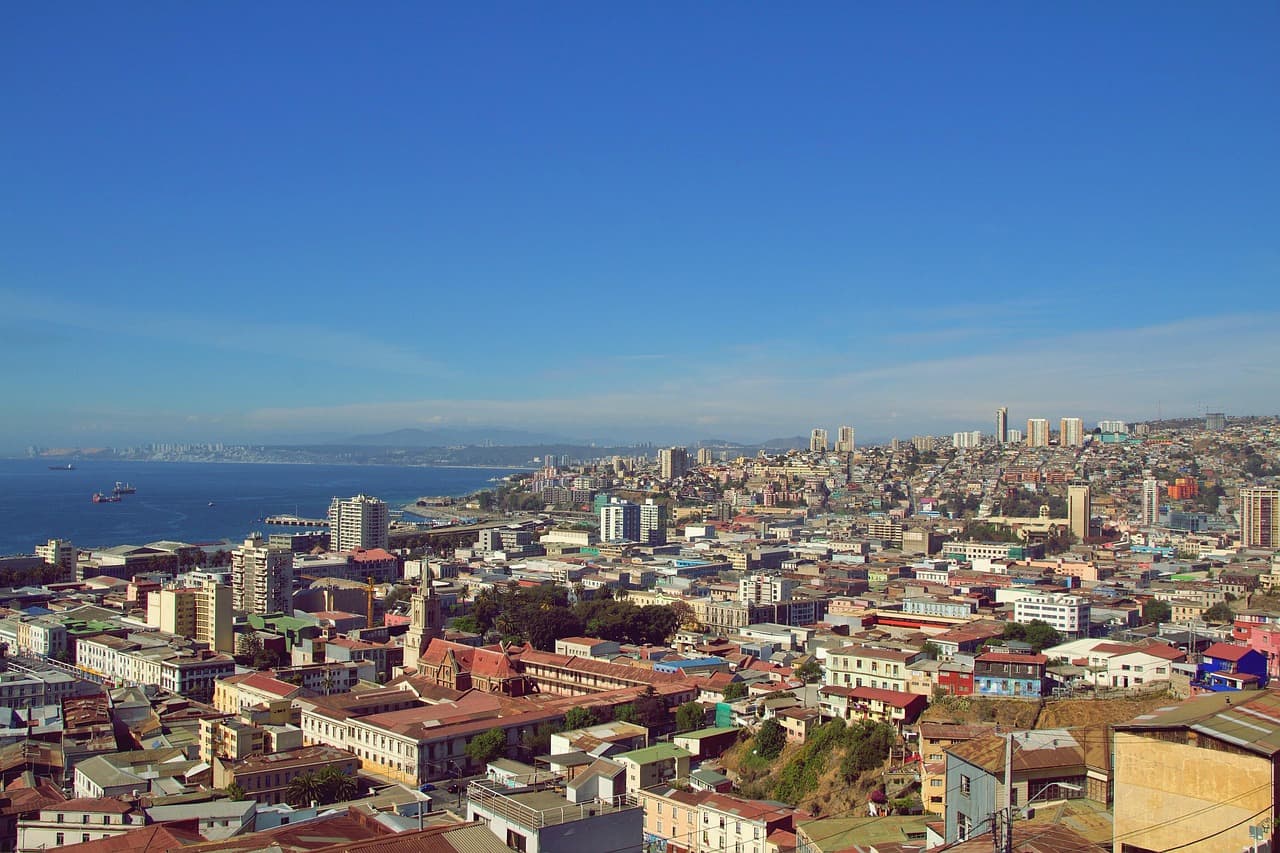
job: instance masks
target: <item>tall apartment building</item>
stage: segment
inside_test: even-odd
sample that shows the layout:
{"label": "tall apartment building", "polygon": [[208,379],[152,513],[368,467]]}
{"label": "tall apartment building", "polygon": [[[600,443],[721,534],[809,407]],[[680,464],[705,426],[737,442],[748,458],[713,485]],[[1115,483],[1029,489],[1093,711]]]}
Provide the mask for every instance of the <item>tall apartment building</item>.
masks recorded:
{"label": "tall apartment building", "polygon": [[1088,484],[1069,484],[1067,496],[1069,527],[1077,542],[1083,543],[1088,535],[1091,513],[1091,491]]}
{"label": "tall apartment building", "polygon": [[388,548],[389,513],[386,503],[377,498],[361,494],[347,499],[333,498],[328,513],[331,551],[345,551],[357,549]]}
{"label": "tall apartment building", "polygon": [[759,574],[752,574],[739,579],[739,602],[746,604],[777,604],[790,602],[794,591],[798,585],[797,581],[785,577]]}
{"label": "tall apartment building", "polygon": [[927,435],[919,435],[913,437],[911,441],[914,448],[919,452],[932,452],[935,448],[935,440],[933,436]]}
{"label": "tall apartment building", "polygon": [[641,541],[641,507],[634,503],[616,498],[612,498],[600,510],[600,537],[602,542]]}
{"label": "tall apartment building", "polygon": [[1209,431],[1221,431],[1226,429],[1226,418],[1224,413],[1206,413],[1205,418],[1205,429]]}
{"label": "tall apartment building", "polygon": [[67,578],[71,577],[75,571],[78,552],[71,542],[61,539],[49,539],[46,544],[35,546],[34,555],[46,563],[57,567],[62,570]]}
{"label": "tall apartment building", "polygon": [[811,433],[809,450],[813,452],[825,452],[828,448],[828,434],[826,429],[820,428],[814,428]]}
{"label": "tall apartment building", "polygon": [[709,448],[704,447],[699,449],[696,456],[697,464],[701,466],[710,465],[714,463],[714,456],[713,451]]}
{"label": "tall apartment building", "polygon": [[169,634],[189,637],[217,652],[233,653],[232,588],[207,578],[199,586],[167,588],[148,596],[147,624]]}
{"label": "tall apartment building", "polygon": [[639,541],[651,545],[661,545],[666,543],[666,506],[649,497],[639,508]]}
{"label": "tall apartment building", "polygon": [[1240,490],[1241,506],[1241,545],[1247,548],[1280,548],[1280,489],[1264,487],[1245,487]]}
{"label": "tall apartment building", "polygon": [[232,607],[237,611],[260,614],[279,613],[292,614],[293,554],[288,550],[268,545],[258,533],[244,541],[244,546],[232,550]]}
{"label": "tall apartment building", "polygon": [[999,444],[1005,444],[1008,440],[1008,411],[1007,407],[1001,407],[996,410],[995,417],[995,433],[996,439]]}
{"label": "tall apartment building", "polygon": [[1111,420],[1100,420],[1097,425],[1099,432],[1106,434],[1127,434],[1128,430],[1126,422],[1119,420],[1109,419]]}
{"label": "tall apartment building", "polygon": [[970,449],[980,447],[982,435],[980,431],[974,430],[953,433],[952,439],[954,447],[958,449]]}
{"label": "tall apartment building", "polygon": [[1152,478],[1145,478],[1142,484],[1141,509],[1141,521],[1143,526],[1153,526],[1158,525],[1161,488],[1161,484],[1159,480]]}
{"label": "tall apartment building", "polygon": [[1049,423],[1048,419],[1038,418],[1034,418],[1027,421],[1026,443],[1028,447],[1048,447],[1050,434]]}
{"label": "tall apartment building", "polygon": [[1079,447],[1083,445],[1084,437],[1083,421],[1079,418],[1062,418],[1060,422],[1059,441],[1060,446]]}
{"label": "tall apartment building", "polygon": [[1073,638],[1088,636],[1090,624],[1091,606],[1088,599],[1081,596],[1051,593],[1042,595],[1029,595],[1014,602],[1014,621],[1024,625],[1037,620],[1047,623],[1060,633]]}
{"label": "tall apartment building", "polygon": [[686,447],[670,447],[659,449],[659,458],[660,476],[664,479],[671,480],[683,476],[688,470],[688,453]]}
{"label": "tall apartment building", "polygon": [[850,454],[855,451],[855,431],[853,426],[839,426],[837,434],[837,439],[835,449],[838,453]]}
{"label": "tall apartment building", "polygon": [[1022,442],[1024,438],[1022,431],[1015,429],[1009,429],[1006,435],[1008,444],[1017,444]]}

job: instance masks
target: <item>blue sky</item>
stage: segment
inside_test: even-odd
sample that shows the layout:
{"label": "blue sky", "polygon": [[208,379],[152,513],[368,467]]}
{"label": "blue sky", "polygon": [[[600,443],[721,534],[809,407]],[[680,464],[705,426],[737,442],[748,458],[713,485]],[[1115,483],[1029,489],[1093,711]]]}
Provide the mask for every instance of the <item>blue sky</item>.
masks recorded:
{"label": "blue sky", "polygon": [[1145,418],[1198,412],[1273,413],[1280,384],[1280,215],[1279,6],[1261,3],[901,4],[378,4],[217,4],[31,4],[6,8],[0,38],[5,133],[0,133],[0,355],[5,363],[0,447],[166,440],[293,440],[437,424],[501,424],[588,438],[763,438],[852,422],[866,438],[987,427],[997,404],[1012,416]]}

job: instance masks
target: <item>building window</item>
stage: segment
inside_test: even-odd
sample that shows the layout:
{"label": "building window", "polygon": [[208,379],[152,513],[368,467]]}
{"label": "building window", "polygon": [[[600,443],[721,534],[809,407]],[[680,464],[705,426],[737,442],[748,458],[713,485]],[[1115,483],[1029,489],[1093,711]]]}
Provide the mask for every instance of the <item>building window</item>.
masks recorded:
{"label": "building window", "polygon": [[963,841],[968,840],[971,829],[971,823],[969,817],[962,813],[957,813],[957,836],[958,840]]}
{"label": "building window", "polygon": [[57,832],[55,839],[55,843],[58,847],[64,845],[65,840],[63,832]]}
{"label": "building window", "polygon": [[961,794],[967,796],[970,794],[971,784],[971,780],[969,776],[965,775],[961,775],[960,786],[960,790]]}

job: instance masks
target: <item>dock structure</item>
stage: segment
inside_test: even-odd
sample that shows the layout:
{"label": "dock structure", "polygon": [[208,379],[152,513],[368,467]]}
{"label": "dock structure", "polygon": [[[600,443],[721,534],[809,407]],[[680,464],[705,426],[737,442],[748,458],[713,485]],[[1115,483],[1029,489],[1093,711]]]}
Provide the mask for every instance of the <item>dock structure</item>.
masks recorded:
{"label": "dock structure", "polygon": [[288,514],[268,516],[262,522],[269,525],[295,527],[328,527],[329,523],[328,519],[320,518],[306,518]]}

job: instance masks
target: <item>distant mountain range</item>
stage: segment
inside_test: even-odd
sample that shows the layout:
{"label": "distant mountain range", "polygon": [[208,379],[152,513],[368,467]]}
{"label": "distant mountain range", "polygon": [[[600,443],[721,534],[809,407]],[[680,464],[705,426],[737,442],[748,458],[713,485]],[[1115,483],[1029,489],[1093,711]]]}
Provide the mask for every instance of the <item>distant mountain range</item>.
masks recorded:
{"label": "distant mountain range", "polygon": [[443,447],[466,445],[477,445],[522,446],[556,444],[587,444],[558,435],[495,427],[475,427],[471,428],[440,427],[431,429],[407,428],[384,433],[353,436],[346,441],[329,443],[346,445],[414,448]]}

